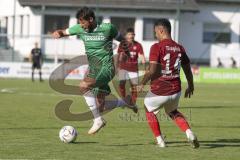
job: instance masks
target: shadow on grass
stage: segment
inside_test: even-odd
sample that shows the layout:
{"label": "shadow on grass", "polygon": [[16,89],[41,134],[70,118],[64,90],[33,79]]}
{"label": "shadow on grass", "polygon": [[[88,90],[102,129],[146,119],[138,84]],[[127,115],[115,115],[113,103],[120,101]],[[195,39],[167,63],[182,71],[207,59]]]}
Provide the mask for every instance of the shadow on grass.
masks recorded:
{"label": "shadow on grass", "polygon": [[[224,147],[240,147],[240,139],[216,139],[218,140],[206,141],[199,141],[200,145],[200,148],[206,149],[210,149]],[[143,146],[156,145],[156,143],[150,142],[148,143],[134,143],[116,144],[109,144],[103,146],[118,147],[137,146]],[[189,146],[190,148],[190,144],[186,141],[166,141],[167,146],[172,147],[185,147]]]}
{"label": "shadow on grass", "polygon": [[120,147],[133,146],[141,146],[146,145],[148,144],[136,143],[131,143],[133,144],[129,143],[131,144],[114,144],[104,145],[107,146],[116,147]]}
{"label": "shadow on grass", "polygon": [[[201,148],[212,149],[212,148],[229,147],[240,147],[240,139],[216,139],[218,140],[206,141],[199,141],[200,145]],[[167,141],[167,144],[173,145],[170,147],[186,146],[187,146],[187,141]]]}
{"label": "shadow on grass", "polygon": [[82,142],[74,142],[70,144],[77,144],[75,145],[80,144],[82,144],[80,145],[85,144],[98,144],[100,142],[89,142],[86,141]]}
{"label": "shadow on grass", "polygon": [[186,107],[182,106],[184,107],[180,107],[180,109],[216,109],[231,108],[240,108],[239,106],[200,106],[190,107]]}
{"label": "shadow on grass", "polygon": [[240,125],[193,125],[192,123],[192,126],[194,126],[198,128],[212,128],[210,129],[215,128],[222,128],[225,129],[223,128],[229,129],[227,128],[234,129],[239,129],[240,127]]}
{"label": "shadow on grass", "polygon": [[203,141],[199,142],[203,144],[201,145],[208,147],[208,148],[212,148],[227,147],[240,147],[240,139],[218,139],[214,141]]}

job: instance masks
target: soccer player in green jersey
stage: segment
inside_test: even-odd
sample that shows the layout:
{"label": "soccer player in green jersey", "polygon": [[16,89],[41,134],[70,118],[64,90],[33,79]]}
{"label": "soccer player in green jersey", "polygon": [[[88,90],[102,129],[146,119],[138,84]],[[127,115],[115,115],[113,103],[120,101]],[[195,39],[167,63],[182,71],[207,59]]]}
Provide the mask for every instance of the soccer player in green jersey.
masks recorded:
{"label": "soccer player in green jersey", "polygon": [[[113,59],[112,40],[119,36],[118,32],[116,28],[113,24],[109,23],[102,23],[98,25],[95,19],[95,13],[90,9],[85,7],[77,12],[77,18],[79,23],[65,30],[57,30],[51,35],[55,38],[59,38],[74,35],[78,35],[85,45],[86,54],[88,59],[89,65],[89,72],[85,78],[80,82],[80,91],[83,95],[85,99],[87,104],[92,112],[94,117],[94,122],[92,128],[88,132],[88,134],[93,134],[99,131],[105,124],[105,120],[101,117],[100,112],[106,103],[105,98],[106,95],[110,94],[111,90],[108,84],[111,81],[115,74],[115,71]],[[122,105],[129,104],[131,100],[124,99],[126,100],[119,100],[115,103],[107,104],[110,105],[120,106]],[[137,108],[133,107],[131,108],[134,110]]]}

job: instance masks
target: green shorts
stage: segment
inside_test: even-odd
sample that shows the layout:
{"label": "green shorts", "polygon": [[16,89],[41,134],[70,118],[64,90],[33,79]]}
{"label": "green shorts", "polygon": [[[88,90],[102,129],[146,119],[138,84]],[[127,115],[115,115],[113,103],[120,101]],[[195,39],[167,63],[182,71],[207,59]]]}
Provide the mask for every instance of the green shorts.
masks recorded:
{"label": "green shorts", "polygon": [[115,72],[114,67],[110,67],[112,66],[108,67],[102,67],[101,69],[97,69],[91,68],[89,70],[89,74],[86,76],[95,79],[96,81],[95,87],[92,90],[95,96],[96,95],[99,93],[106,93],[107,95],[111,93],[111,90],[109,85],[108,84],[113,78],[115,74]]}

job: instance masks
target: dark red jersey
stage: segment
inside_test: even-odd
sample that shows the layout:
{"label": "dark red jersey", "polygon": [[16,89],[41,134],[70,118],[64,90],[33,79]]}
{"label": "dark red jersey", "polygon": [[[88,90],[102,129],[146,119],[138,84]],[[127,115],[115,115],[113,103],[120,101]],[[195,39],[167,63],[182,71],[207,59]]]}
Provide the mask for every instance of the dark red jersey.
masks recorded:
{"label": "dark red jersey", "polygon": [[190,61],[183,47],[174,41],[170,39],[166,39],[162,41],[151,46],[150,55],[149,61],[156,61],[160,64],[161,68],[162,69],[158,71],[161,72],[160,76],[156,78],[151,80],[151,92],[157,95],[165,96],[174,94],[180,91],[181,91],[180,70],[181,64],[186,64],[190,63]]}
{"label": "dark red jersey", "polygon": [[[143,55],[144,54],[143,49],[141,44],[135,41],[133,43],[128,45],[128,47],[130,54],[130,58],[129,56],[126,62],[119,62],[119,66],[121,70],[122,69],[132,72],[137,72],[138,70],[138,57],[139,55]],[[125,54],[124,50],[121,45],[120,43],[118,50],[118,54],[120,55],[121,54]]]}

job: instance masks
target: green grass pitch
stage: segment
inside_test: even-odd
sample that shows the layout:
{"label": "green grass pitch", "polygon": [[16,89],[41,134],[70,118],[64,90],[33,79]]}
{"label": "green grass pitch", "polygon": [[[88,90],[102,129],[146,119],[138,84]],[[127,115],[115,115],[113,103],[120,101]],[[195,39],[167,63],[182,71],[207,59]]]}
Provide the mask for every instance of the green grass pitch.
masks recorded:
{"label": "green grass pitch", "polygon": [[[64,95],[56,92],[51,89],[47,81],[43,83],[35,82],[33,83],[29,80],[0,79],[0,159],[78,159],[115,160],[128,159],[133,160],[146,159],[157,160],[161,159],[178,160],[182,159],[187,160],[212,160],[240,159],[240,84],[196,84],[194,96],[190,99],[181,99],[180,106],[180,111],[184,113],[188,119],[192,127],[193,131],[197,134],[201,145],[199,149],[192,149],[186,140],[185,136],[163,112],[159,115],[162,132],[166,135],[167,148],[159,148],[154,145],[154,139],[146,121],[143,106],[143,99],[139,99],[138,103],[141,109],[138,116],[134,114],[129,110],[119,108],[104,116],[107,121],[107,126],[97,134],[93,136],[87,135],[87,131],[91,127],[92,121],[78,122],[69,122],[63,121],[57,118],[54,113],[55,104],[64,99],[72,99],[74,102],[71,108],[72,112],[77,113],[88,110],[83,97]],[[58,132],[63,125],[72,125],[77,129],[79,134],[76,143],[70,144],[61,143],[58,137]]]}

